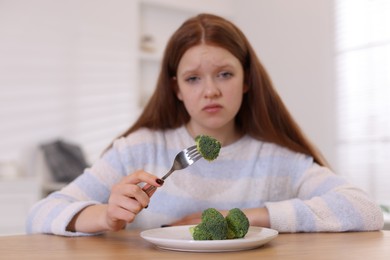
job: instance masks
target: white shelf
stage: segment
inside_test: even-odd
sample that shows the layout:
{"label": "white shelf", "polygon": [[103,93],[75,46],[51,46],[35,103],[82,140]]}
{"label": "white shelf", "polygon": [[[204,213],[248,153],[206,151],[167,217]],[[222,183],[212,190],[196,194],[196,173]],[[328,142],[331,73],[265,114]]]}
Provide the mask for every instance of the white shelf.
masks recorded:
{"label": "white shelf", "polygon": [[140,61],[151,62],[155,62],[160,63],[160,62],[162,58],[162,53],[154,53],[142,52],[143,51],[139,52],[138,57]]}
{"label": "white shelf", "polygon": [[[138,82],[137,86],[139,86],[139,101],[140,107],[144,106],[153,92],[156,85],[164,50],[169,38],[178,27],[187,19],[195,14],[191,7],[185,4],[188,1],[141,1],[139,7],[139,49],[137,50],[138,64]],[[142,49],[141,42],[144,37],[152,38],[150,44],[152,51],[148,52]]]}

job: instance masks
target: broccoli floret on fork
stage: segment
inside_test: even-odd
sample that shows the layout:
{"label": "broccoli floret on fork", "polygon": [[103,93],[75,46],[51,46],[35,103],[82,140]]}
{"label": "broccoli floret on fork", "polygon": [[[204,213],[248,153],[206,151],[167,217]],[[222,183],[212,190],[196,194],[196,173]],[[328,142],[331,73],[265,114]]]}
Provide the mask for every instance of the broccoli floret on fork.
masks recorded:
{"label": "broccoli floret on fork", "polygon": [[221,147],[221,143],[217,140],[216,139],[206,135],[198,135],[195,139],[197,149],[202,156],[204,158],[209,161],[213,161],[214,160],[218,157]]}

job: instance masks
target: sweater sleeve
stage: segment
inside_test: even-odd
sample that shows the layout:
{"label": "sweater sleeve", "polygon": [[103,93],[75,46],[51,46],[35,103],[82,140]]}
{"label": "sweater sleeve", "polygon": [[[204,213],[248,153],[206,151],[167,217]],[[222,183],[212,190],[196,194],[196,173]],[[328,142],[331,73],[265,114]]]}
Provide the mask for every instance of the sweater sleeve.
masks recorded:
{"label": "sweater sleeve", "polygon": [[123,177],[127,174],[121,162],[121,156],[115,147],[111,149],[90,168],[88,168],[76,179],[61,190],[53,193],[35,204],[30,211],[27,218],[26,229],[26,233],[44,233],[68,236],[96,235],[77,232],[72,232],[66,231],[66,227],[75,215],[83,209],[88,206],[107,202],[110,194],[111,187]]}
{"label": "sweater sleeve", "polygon": [[266,206],[269,212],[271,227],[281,232],[331,232],[354,231],[370,231],[382,229],[384,223],[383,216],[380,208],[366,193],[350,184],[344,179],[330,171],[328,168],[313,164],[313,166],[306,170],[294,185],[295,196],[291,196],[293,199],[276,202],[267,202]]}

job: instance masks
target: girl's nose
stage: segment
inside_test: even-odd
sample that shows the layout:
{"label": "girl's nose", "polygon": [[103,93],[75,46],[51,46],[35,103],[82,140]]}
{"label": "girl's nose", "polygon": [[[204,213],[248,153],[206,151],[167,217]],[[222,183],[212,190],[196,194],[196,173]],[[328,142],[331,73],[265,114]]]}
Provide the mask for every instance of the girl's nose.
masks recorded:
{"label": "girl's nose", "polygon": [[204,89],[205,97],[208,98],[213,98],[217,97],[221,94],[220,90],[218,86],[213,80],[209,79],[210,80],[206,80],[205,85],[205,91]]}

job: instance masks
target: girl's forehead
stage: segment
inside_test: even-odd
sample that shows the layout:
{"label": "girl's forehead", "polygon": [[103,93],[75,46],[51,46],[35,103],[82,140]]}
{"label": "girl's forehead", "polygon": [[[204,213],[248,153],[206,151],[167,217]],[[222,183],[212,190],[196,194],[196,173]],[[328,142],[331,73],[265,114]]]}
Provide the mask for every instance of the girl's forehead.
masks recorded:
{"label": "girl's forehead", "polygon": [[182,58],[182,60],[184,56],[193,55],[206,54],[206,55],[210,54],[219,55],[225,54],[223,55],[231,55],[233,56],[228,50],[222,47],[203,43],[202,44],[193,46],[186,50]]}
{"label": "girl's forehead", "polygon": [[233,66],[239,64],[238,59],[226,49],[221,47],[211,45],[201,44],[202,45],[197,45],[190,48],[185,52],[181,59],[179,63],[178,70],[183,70],[181,69],[190,70],[194,70],[202,65],[215,66],[225,66],[229,65]]}

